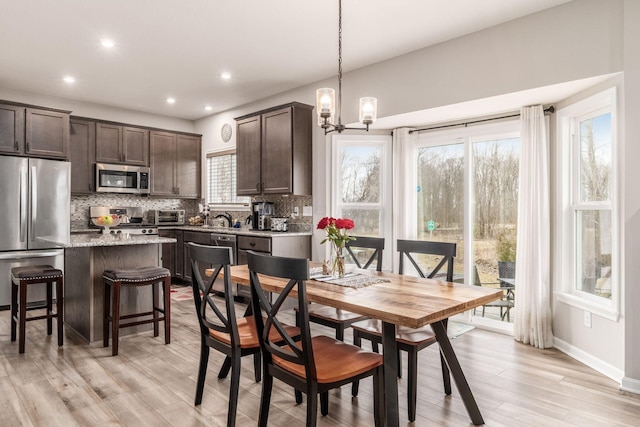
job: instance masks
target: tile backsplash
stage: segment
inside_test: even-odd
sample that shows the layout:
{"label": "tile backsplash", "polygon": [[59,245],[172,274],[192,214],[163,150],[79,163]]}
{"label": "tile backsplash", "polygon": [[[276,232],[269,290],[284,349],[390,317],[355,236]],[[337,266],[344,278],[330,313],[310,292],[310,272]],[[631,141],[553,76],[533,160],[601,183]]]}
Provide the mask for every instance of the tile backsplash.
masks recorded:
{"label": "tile backsplash", "polygon": [[137,195],[125,194],[95,194],[93,195],[71,195],[71,202],[72,206],[76,210],[71,213],[71,228],[85,228],[89,223],[89,208],[92,206],[110,206],[143,207],[145,216],[148,209],[184,209],[187,217],[198,215],[198,200],[178,199],[170,199],[150,197],[145,197]]}
{"label": "tile backsplash", "polygon": [[[144,211],[151,209],[185,209],[186,219],[199,214],[198,209],[199,202],[204,204],[203,200],[172,199],[149,197],[127,194],[96,194],[92,195],[71,195],[72,208],[71,221],[71,229],[85,228],[89,223],[89,206],[138,206],[143,207]],[[303,206],[312,206],[312,196],[278,196],[254,196],[251,201],[269,201],[274,203],[276,217],[289,217],[289,231],[312,231],[312,216],[302,216]],[[230,211],[216,210],[212,208],[210,220],[219,213],[229,212],[234,220],[239,219],[243,222],[250,214],[249,209],[241,211]],[[299,211],[296,217],[292,216],[296,207]]]}

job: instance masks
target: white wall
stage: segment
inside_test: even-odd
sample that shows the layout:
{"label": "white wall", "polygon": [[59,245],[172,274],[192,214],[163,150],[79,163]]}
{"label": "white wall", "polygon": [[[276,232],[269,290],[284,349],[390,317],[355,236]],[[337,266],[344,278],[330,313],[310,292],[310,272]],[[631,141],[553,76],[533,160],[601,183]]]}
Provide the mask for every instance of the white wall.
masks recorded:
{"label": "white wall", "polygon": [[[360,96],[369,95],[378,97],[379,116],[384,117],[437,107],[606,74],[625,71],[625,105],[628,117],[639,117],[640,102],[640,75],[638,71],[640,39],[636,23],[640,21],[640,12],[637,0],[579,0],[479,32],[345,74],[343,80],[343,123],[357,121],[357,100]],[[613,322],[594,317],[592,329],[585,331],[582,314],[566,306],[556,306],[554,331],[574,354],[586,355],[592,365],[612,376],[625,372],[628,384],[640,378],[640,360],[632,361],[632,354],[640,354],[640,338],[621,322]],[[220,126],[238,116],[293,100],[313,104],[316,87],[335,86],[335,79],[329,79],[224,113],[198,120],[195,125],[196,132],[204,134],[203,147],[207,150],[220,146]],[[327,207],[327,140],[318,126],[314,133],[314,176],[313,191],[314,222],[325,215]],[[640,194],[625,197],[626,239],[627,258],[640,252]],[[638,182],[637,161],[640,157],[640,144],[635,144],[632,151],[627,143],[625,182]],[[640,314],[629,314],[631,306],[640,307],[640,288],[627,285],[625,298],[629,322],[640,327]],[[626,281],[640,279],[640,263],[627,259]],[[632,120],[633,124],[626,122],[626,139],[640,135],[640,121]],[[314,259],[318,259],[320,235],[314,237]],[[233,138],[229,145],[236,145]],[[426,115],[425,124],[430,122]]]}
{"label": "white wall", "polygon": [[640,92],[640,26],[640,3],[636,0],[624,0],[624,68],[625,72],[624,111],[626,118],[623,131],[625,142],[623,157],[624,161],[623,168],[624,185],[623,189],[624,199],[623,207],[625,231],[622,240],[626,253],[624,276],[625,290],[623,304],[625,308],[626,318],[624,357],[625,361],[624,369],[625,375],[622,381],[622,388],[640,394],[640,285],[640,263],[637,258],[640,253],[640,193],[637,188],[640,177],[638,162],[640,158]]}
{"label": "white wall", "polygon": [[77,116],[149,127],[159,128],[161,129],[194,133],[194,125],[193,121],[166,116],[151,114],[138,111],[113,107],[105,105],[79,101],[33,93],[10,90],[0,87],[0,99],[16,102],[71,111],[73,116]]}

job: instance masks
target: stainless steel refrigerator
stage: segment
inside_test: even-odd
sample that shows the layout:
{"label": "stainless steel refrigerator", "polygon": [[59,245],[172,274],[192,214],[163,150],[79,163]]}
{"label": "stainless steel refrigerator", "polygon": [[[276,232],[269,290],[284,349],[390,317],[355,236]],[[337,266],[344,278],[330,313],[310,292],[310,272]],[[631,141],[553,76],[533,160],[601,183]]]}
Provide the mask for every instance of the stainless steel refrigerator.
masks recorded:
{"label": "stainless steel refrigerator", "polygon": [[[48,264],[60,269],[64,267],[64,251],[51,241],[68,241],[70,222],[70,162],[4,156],[0,156],[0,307],[5,308],[10,305],[11,287],[11,268],[21,266]],[[29,301],[44,301],[44,285],[39,289],[29,292]]]}

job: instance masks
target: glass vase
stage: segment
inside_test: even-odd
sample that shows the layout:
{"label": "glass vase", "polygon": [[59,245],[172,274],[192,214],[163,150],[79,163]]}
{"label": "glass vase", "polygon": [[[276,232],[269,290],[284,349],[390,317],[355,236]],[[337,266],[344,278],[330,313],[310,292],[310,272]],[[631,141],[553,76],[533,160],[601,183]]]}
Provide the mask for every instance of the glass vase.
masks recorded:
{"label": "glass vase", "polygon": [[331,271],[332,276],[340,278],[344,277],[345,273],[345,258],[343,254],[343,247],[336,247],[334,251],[333,257],[331,265],[332,270]]}

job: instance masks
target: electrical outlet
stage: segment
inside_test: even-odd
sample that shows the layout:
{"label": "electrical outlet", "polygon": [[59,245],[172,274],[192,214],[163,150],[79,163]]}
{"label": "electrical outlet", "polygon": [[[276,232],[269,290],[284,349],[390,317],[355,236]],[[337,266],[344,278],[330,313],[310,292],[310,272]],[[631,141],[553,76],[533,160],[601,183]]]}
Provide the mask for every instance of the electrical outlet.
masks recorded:
{"label": "electrical outlet", "polygon": [[587,311],[584,311],[584,323],[585,327],[590,328],[591,328],[592,324],[592,322],[591,313]]}
{"label": "electrical outlet", "polygon": [[300,215],[300,211],[298,206],[297,206],[293,208],[293,217],[298,217]]}

